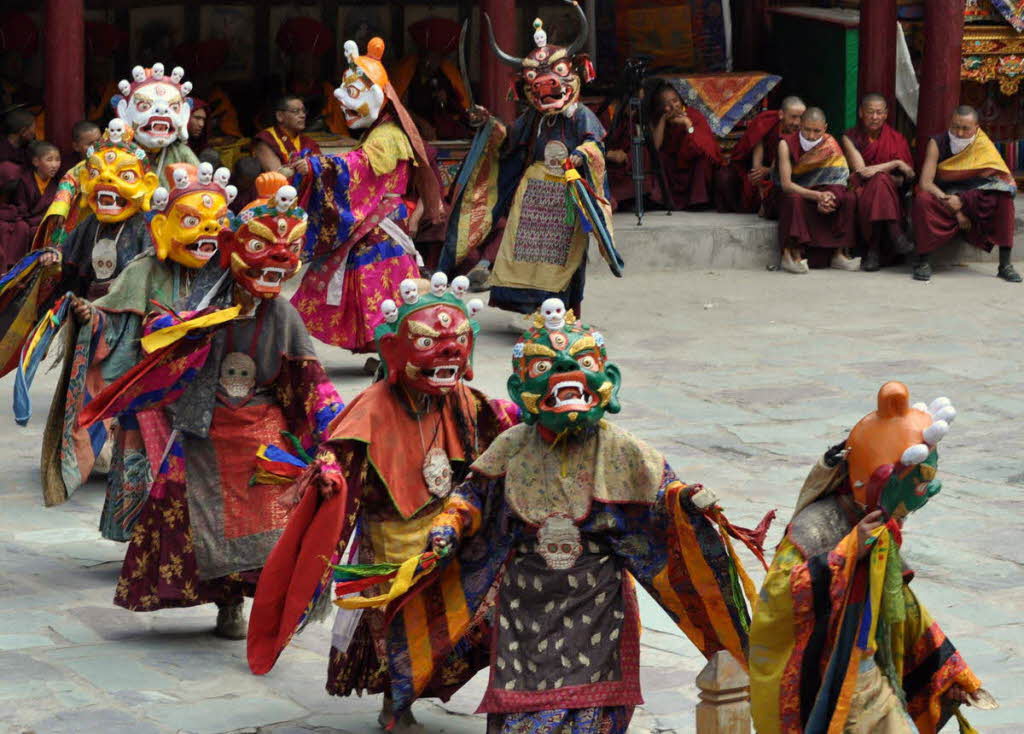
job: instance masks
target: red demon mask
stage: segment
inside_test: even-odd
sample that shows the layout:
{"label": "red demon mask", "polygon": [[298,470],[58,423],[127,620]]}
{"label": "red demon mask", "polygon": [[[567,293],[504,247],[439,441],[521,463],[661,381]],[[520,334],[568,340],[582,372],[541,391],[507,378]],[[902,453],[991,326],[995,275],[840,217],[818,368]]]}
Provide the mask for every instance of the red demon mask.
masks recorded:
{"label": "red demon mask", "polygon": [[279,295],[284,282],[298,273],[300,266],[300,253],[307,227],[306,212],[295,206],[296,192],[292,186],[282,186],[271,201],[245,209],[232,220],[232,231],[222,231],[220,239],[221,265],[230,269],[235,280],[256,298],[271,299]]}

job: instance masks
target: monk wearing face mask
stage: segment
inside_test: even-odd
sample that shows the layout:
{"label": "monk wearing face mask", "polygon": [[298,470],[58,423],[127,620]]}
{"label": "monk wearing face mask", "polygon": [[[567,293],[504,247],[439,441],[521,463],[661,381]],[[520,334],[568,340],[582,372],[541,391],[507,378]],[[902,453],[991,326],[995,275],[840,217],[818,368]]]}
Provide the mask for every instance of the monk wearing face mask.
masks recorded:
{"label": "monk wearing face mask", "polygon": [[999,247],[998,277],[1008,282],[1019,283],[1023,279],[1011,263],[1015,218],[1014,211],[1015,181],[1004,160],[979,124],[979,117],[975,108],[964,105],[955,110],[948,131],[931,139],[928,143],[919,186],[912,211],[917,255],[913,270],[913,279],[926,281],[931,279],[930,253],[949,242],[960,232],[970,244],[987,251]]}

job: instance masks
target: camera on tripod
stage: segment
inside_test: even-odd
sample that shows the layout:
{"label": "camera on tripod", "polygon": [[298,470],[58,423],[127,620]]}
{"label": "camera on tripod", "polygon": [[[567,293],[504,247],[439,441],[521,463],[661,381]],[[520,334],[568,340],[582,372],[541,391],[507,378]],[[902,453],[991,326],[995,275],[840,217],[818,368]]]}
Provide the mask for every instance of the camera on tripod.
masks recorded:
{"label": "camera on tripod", "polygon": [[637,55],[627,59],[623,68],[622,75],[622,79],[625,91],[631,96],[640,92],[643,88],[648,72],[648,66],[653,61],[653,57],[649,55]]}

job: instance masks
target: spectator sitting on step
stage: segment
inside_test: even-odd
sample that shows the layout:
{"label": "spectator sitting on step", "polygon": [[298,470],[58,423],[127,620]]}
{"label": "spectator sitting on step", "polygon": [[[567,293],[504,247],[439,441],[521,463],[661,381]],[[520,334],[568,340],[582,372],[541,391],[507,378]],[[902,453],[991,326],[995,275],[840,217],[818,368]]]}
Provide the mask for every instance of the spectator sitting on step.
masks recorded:
{"label": "spectator sitting on step", "polygon": [[[667,181],[671,202],[666,202],[650,160],[644,162],[646,176],[644,191],[655,202],[662,205],[671,204],[673,209],[702,209],[712,206],[712,181],[715,169],[723,163],[720,147],[705,117],[695,108],[687,108],[673,86],[663,80],[648,96],[650,131]],[[629,150],[631,132],[622,124],[607,144],[608,177],[612,195],[621,208],[627,208],[635,197],[635,186],[632,176],[632,163]]]}
{"label": "spectator sitting on step", "polygon": [[1010,262],[1015,226],[1014,201],[1016,183],[1003,158],[980,126],[977,110],[969,106],[960,106],[955,111],[948,131],[934,137],[928,142],[918,188],[912,210],[912,217],[917,255],[913,270],[913,279],[927,281],[931,276],[930,253],[950,241],[961,231],[970,244],[987,251],[999,247],[998,277],[1017,284],[1023,279]]}
{"label": "spectator sitting on step", "polygon": [[30,168],[28,144],[36,138],[35,125],[35,119],[32,113],[22,107],[18,107],[8,112],[4,118],[4,133],[0,138],[0,162],[10,161],[24,168]]}

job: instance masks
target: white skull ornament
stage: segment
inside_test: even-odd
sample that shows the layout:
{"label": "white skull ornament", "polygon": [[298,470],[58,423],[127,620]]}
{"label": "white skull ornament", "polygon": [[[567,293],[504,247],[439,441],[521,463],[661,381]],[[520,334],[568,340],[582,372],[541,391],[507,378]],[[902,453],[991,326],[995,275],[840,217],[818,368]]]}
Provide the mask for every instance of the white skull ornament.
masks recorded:
{"label": "white skull ornament", "polygon": [[471,318],[475,318],[477,314],[483,310],[484,305],[481,299],[477,298],[473,298],[466,304]]}
{"label": "white skull ornament", "polygon": [[400,294],[403,302],[409,305],[415,304],[418,300],[419,297],[418,286],[414,279],[405,279],[400,284]]}
{"label": "white skull ornament", "polygon": [[565,325],[566,310],[564,304],[560,299],[554,298],[549,298],[542,303],[540,310],[546,328],[550,331],[554,331],[563,329]]}
{"label": "white skull ornament", "polygon": [[386,323],[392,324],[396,322],[398,317],[398,308],[396,302],[390,299],[387,299],[381,303],[381,311]]}
{"label": "white skull ornament", "polygon": [[571,518],[565,515],[553,515],[548,517],[538,531],[537,540],[537,548],[539,553],[544,559],[548,567],[555,570],[566,570],[572,568],[582,553],[582,544],[579,530]]}
{"label": "white skull ornament", "polygon": [[440,447],[432,447],[425,456],[422,470],[425,483],[430,494],[440,498],[446,498],[452,491],[452,475],[450,461],[444,449]]}
{"label": "white skull ornament", "polygon": [[219,383],[228,397],[235,399],[247,398],[252,392],[255,386],[255,363],[250,356],[242,352],[231,352],[224,357],[221,366]]}
{"label": "white skull ornament", "polygon": [[432,295],[439,297],[443,296],[446,293],[448,285],[448,279],[445,273],[441,272],[437,272],[431,277],[430,286]]}
{"label": "white skull ornament", "polygon": [[556,176],[562,176],[565,172],[564,164],[569,155],[569,151],[566,145],[560,140],[551,140],[545,145],[544,152],[544,165],[549,175]]}
{"label": "white skull ornament", "polygon": [[458,275],[451,282],[451,290],[454,295],[459,298],[463,298],[468,291],[470,286],[470,282],[467,276],[463,275]]}
{"label": "white skull ornament", "polygon": [[107,280],[113,277],[115,273],[117,262],[117,251],[115,239],[99,239],[93,248],[91,261],[95,275],[98,280]]}
{"label": "white skull ornament", "polygon": [[111,142],[116,143],[120,143],[123,141],[126,131],[126,126],[123,120],[115,118],[109,121],[107,126],[108,136]]}

